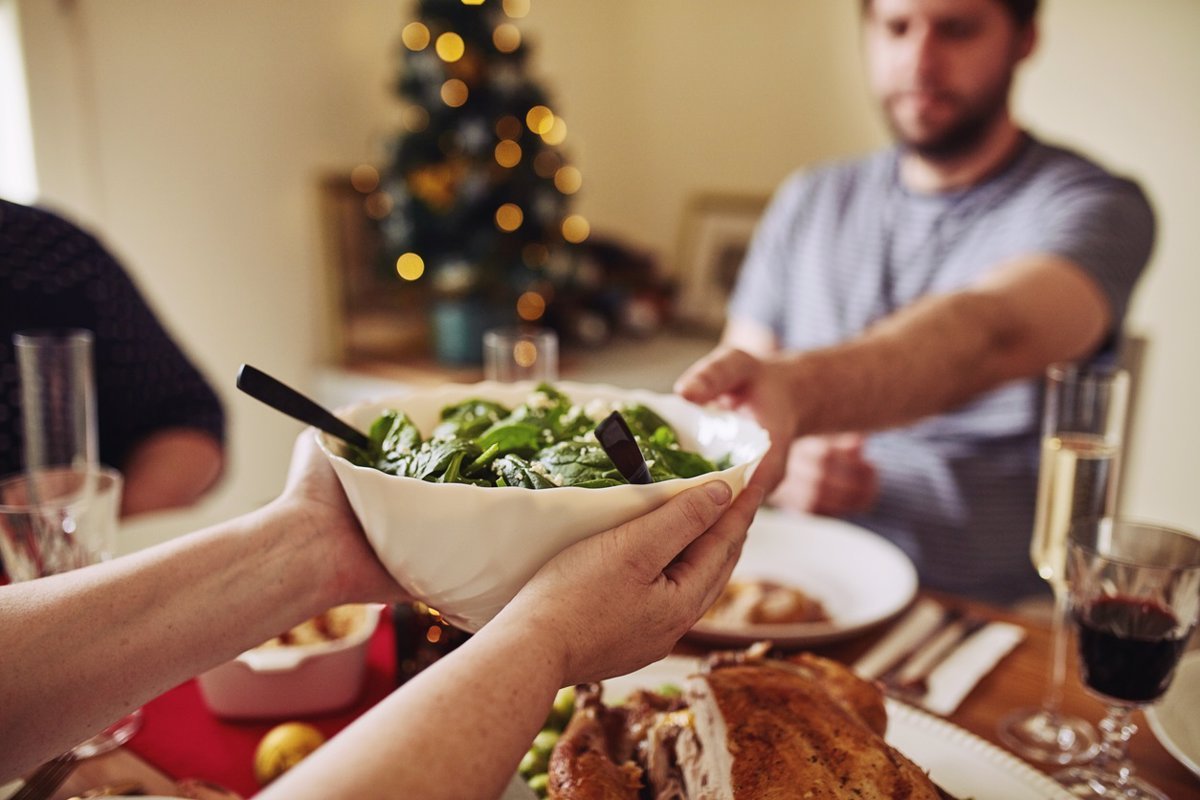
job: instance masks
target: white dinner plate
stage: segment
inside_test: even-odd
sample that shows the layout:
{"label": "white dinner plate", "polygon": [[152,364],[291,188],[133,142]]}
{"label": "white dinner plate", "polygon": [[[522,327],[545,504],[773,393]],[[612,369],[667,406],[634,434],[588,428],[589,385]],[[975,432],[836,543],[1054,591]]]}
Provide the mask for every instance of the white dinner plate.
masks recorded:
{"label": "white dinner plate", "polygon": [[1173,680],[1165,695],[1145,712],[1152,731],[1166,750],[1193,773],[1200,778],[1200,650],[1185,654],[1177,666]]}
{"label": "white dinner plate", "polygon": [[822,603],[831,620],[824,622],[732,626],[701,619],[689,633],[691,638],[722,646],[741,646],[768,639],[781,646],[811,645],[847,638],[895,616],[911,602],[918,588],[917,572],[911,561],[899,548],[871,531],[834,518],[797,514],[761,508],[751,526],[741,557],[733,572],[733,578],[770,580],[799,589]]}
{"label": "white dinner plate", "polygon": [[[887,742],[929,773],[931,779],[952,795],[973,800],[1072,800],[1073,796],[1049,777],[1016,757],[973,734],[940,718],[888,698],[887,703],[888,719]],[[637,688],[657,689],[664,684],[680,685],[699,666],[696,659],[671,656],[639,671],[604,682],[606,702],[616,703]],[[533,794],[519,779],[515,779],[501,800],[528,800]]]}

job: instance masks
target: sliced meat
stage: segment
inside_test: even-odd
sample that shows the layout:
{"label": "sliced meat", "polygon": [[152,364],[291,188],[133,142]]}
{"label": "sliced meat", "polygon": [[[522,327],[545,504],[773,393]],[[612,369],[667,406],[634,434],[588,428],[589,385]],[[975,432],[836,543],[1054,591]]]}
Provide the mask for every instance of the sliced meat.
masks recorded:
{"label": "sliced meat", "polygon": [[644,794],[653,800],[688,800],[684,787],[684,779],[677,760],[676,752],[679,737],[689,731],[691,726],[691,714],[686,710],[658,713],[640,745],[638,753],[648,791]]}
{"label": "sliced meat", "polygon": [[858,715],[824,690],[822,680],[813,680],[792,669],[734,666],[690,678],[686,689],[700,751],[696,765],[683,764],[688,800],[789,800],[802,787],[804,797],[813,800],[939,800],[939,793],[922,770],[885,743]]}

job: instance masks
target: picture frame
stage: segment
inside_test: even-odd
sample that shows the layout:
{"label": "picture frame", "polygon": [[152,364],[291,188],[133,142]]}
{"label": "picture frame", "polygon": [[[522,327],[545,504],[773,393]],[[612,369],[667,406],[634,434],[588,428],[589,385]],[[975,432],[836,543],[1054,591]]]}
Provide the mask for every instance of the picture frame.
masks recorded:
{"label": "picture frame", "polygon": [[736,194],[705,192],[692,197],[685,208],[681,225],[675,274],[677,285],[675,319],[681,326],[711,333],[720,331],[725,321],[727,304],[755,230],[770,197],[764,194]]}
{"label": "picture frame", "polygon": [[430,349],[427,293],[420,287],[403,284],[392,275],[380,269],[382,243],[378,227],[366,211],[366,196],[354,188],[348,170],[322,173],[317,179],[317,196],[324,261],[324,359],[335,364],[350,366],[367,363],[406,360],[427,355]]}

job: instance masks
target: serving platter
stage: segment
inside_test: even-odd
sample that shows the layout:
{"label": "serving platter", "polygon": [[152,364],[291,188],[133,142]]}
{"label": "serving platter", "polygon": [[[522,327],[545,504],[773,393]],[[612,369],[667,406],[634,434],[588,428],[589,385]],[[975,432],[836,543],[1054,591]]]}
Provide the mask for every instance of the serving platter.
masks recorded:
{"label": "serving platter", "polygon": [[900,549],[873,532],[838,519],[766,509],[760,509],[750,529],[733,577],[742,580],[771,580],[799,589],[823,604],[831,619],[824,622],[730,625],[701,619],[688,634],[689,638],[719,646],[743,646],[764,639],[783,647],[807,646],[849,638],[895,616],[913,600],[918,587],[917,573],[911,561]]}
{"label": "serving platter", "polygon": [[[887,699],[888,723],[886,741],[928,772],[932,780],[953,796],[974,800],[1072,800],[1073,796],[1048,776],[1004,750],[945,720],[895,700]],[[617,703],[637,688],[657,689],[666,684],[679,686],[699,665],[698,659],[670,656],[638,671],[604,682],[606,702]],[[501,800],[530,800],[534,795],[518,778],[514,780]]]}

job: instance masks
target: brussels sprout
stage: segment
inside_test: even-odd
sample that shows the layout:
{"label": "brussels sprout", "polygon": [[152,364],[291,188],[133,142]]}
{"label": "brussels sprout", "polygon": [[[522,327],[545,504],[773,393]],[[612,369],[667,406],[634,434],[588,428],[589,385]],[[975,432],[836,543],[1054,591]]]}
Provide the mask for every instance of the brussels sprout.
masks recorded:
{"label": "brussels sprout", "polygon": [[559,690],[553,703],[552,708],[545,727],[555,728],[559,730],[564,730],[573,715],[575,700],[575,686],[568,686]]}
{"label": "brussels sprout", "polygon": [[559,731],[547,728],[539,732],[534,738],[531,750],[544,753],[548,755],[557,743],[560,737]]}
{"label": "brussels sprout", "polygon": [[522,758],[518,768],[519,774],[524,778],[529,778],[537,774],[546,772],[548,765],[548,752],[540,752],[530,749]]}
{"label": "brussels sprout", "polygon": [[548,796],[549,776],[545,773],[540,773],[529,778],[527,782],[530,789],[535,792],[539,798],[544,798]]}

